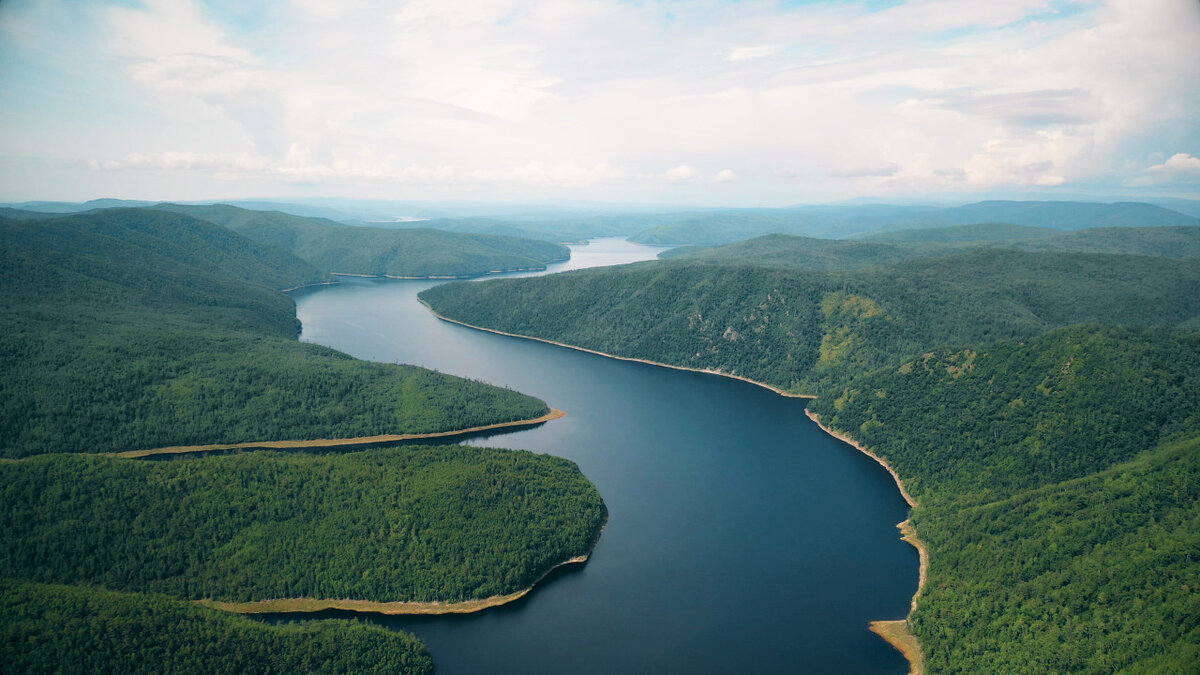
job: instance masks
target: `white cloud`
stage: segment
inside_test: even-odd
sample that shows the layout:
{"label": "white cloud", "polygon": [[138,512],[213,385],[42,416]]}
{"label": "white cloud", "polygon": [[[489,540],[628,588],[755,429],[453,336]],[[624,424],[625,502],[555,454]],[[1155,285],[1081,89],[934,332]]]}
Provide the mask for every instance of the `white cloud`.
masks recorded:
{"label": "white cloud", "polygon": [[1170,184],[1182,181],[1194,181],[1200,178],[1200,158],[1187,153],[1176,153],[1163,162],[1149,167],[1140,175],[1127,182],[1128,186],[1137,187]]}
{"label": "white cloud", "polygon": [[[709,182],[729,182],[721,192],[787,203],[903,191],[979,190],[1094,182],[1154,184],[1192,175],[1166,160],[1160,168],[1128,169],[1148,154],[1156,134],[1172,139],[1195,139],[1200,87],[1200,3],[1171,0],[1105,0],[1074,4],[1058,19],[1061,3],[1044,0],[975,3],[958,0],[909,0],[882,11],[867,12],[863,3],[819,3],[786,9],[766,0],[726,3],[631,3],[612,0],[416,0],[400,5],[380,0],[296,0],[264,6],[261,22],[249,28],[200,0],[149,0],[134,8],[43,1],[0,11],[0,37],[12,50],[0,58],[0,76],[6,83],[36,80],[38,88],[0,92],[0,114],[7,123],[0,154],[32,154],[54,137],[63,152],[134,181],[136,171],[181,172],[181,190],[201,172],[342,187],[360,179],[385,196],[388,182],[459,187],[523,185],[553,197],[557,190],[592,190],[592,198],[652,197],[667,183],[685,183],[699,199]],[[55,92],[53,79],[24,73],[22,64],[48,58],[46,44],[63,44],[82,52],[62,61],[63,71],[83,62],[105,82],[122,81],[108,100],[72,90]],[[39,123],[66,99],[76,106],[73,125]],[[692,164],[672,167],[683,157],[704,167],[737,167],[706,176]],[[75,33],[60,36],[64,17],[72,17]],[[120,100],[122,119],[106,111]]]}
{"label": "white cloud", "polygon": [[729,61],[744,61],[765,58],[780,51],[785,47],[782,45],[769,44],[764,45],[737,47],[729,49],[725,54],[724,58]]}
{"label": "white cloud", "polygon": [[701,173],[696,167],[688,165],[681,165],[666,171],[663,175],[668,182],[685,182],[697,180],[701,178]]}
{"label": "white cloud", "polygon": [[893,162],[884,162],[877,164],[854,167],[830,172],[831,176],[843,178],[886,177],[894,176],[900,170],[900,166]]}

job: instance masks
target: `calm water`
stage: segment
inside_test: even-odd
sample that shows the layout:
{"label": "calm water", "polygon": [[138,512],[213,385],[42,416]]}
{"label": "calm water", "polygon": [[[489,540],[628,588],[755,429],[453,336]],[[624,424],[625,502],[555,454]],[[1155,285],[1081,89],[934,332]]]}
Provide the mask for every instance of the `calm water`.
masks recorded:
{"label": "calm water", "polygon": [[[610,510],[610,520],[589,563],[552,576],[523,601],[470,616],[418,618],[371,617],[377,623],[414,632],[428,644],[441,673],[553,673],[768,672],[905,673],[906,661],[866,627],[870,620],[904,617],[917,581],[917,552],[901,541],[894,525],[906,517],[907,507],[887,473],[873,461],[827,435],[803,416],[804,400],[782,398],[765,389],[731,379],[614,360],[535,342],[477,331],[435,320],[414,297],[434,282],[356,280],[295,294],[304,338],[376,361],[411,363],[532,393],[568,415],[535,429],[472,440],[473,444],[527,449],[571,458],[596,485]],[[655,249],[600,239],[588,247],[574,247],[573,260],[548,271],[654,257]]]}

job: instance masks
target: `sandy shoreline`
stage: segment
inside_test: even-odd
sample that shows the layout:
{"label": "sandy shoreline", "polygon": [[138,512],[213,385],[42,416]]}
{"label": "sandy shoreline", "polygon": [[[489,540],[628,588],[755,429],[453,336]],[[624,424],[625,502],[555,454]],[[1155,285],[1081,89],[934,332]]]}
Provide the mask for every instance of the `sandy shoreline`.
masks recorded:
{"label": "sandy shoreline", "polygon": [[445,281],[460,280],[468,280],[491,275],[520,272],[546,271],[548,265],[567,261],[571,258],[569,257],[552,259],[539,266],[498,269],[452,275],[393,275],[384,273],[378,274],[367,274],[336,272],[329,272],[333,276],[364,278],[403,280],[441,280]]}
{"label": "sandy shoreline", "polygon": [[[870,629],[890,643],[910,661],[910,675],[922,675],[924,671],[923,653],[916,637],[911,631],[907,618],[902,620],[880,621],[871,622]],[[846,434],[838,432],[823,424],[818,415],[806,409],[805,414],[825,432],[846,443],[873,459],[890,473],[903,497],[911,508],[917,506],[916,500],[911,496],[897,472],[885,460],[866,448]],[[896,525],[902,534],[902,540],[907,542],[917,549],[919,556],[919,574],[918,587],[911,600],[909,617],[916,611],[918,600],[926,582],[929,556],[926,545],[919,538],[910,518]]]}
{"label": "sandy shoreline", "polygon": [[303,284],[289,288],[279,290],[280,293],[286,293],[301,289],[320,286],[335,285],[339,283],[336,279],[331,281],[317,282]]}
{"label": "sandy shoreline", "polygon": [[419,434],[397,434],[335,439],[292,440],[251,442],[168,447],[112,453],[112,455],[125,458],[140,458],[154,455],[177,454],[238,449],[286,449],[309,448],[330,448],[359,445],[368,445],[422,439],[443,438],[509,428],[533,426],[564,417],[567,413],[551,407],[548,413],[537,418],[486,425],[450,431]]}
{"label": "sandy shoreline", "polygon": [[[517,334],[474,325],[438,314],[425,300],[419,300],[433,315],[441,320],[478,330],[506,336],[531,340],[624,361],[628,361],[685,371],[704,373],[737,379],[766,388],[782,396],[795,398],[816,399],[815,395],[803,395],[790,393],[768,384],[740,376],[707,369],[698,369],[615,355],[547,339]],[[910,675],[924,675],[924,658],[919,642],[909,628],[907,619],[871,622],[869,628],[903,654],[910,664]],[[910,507],[917,507],[917,502],[908,491],[898,473],[884,460],[847,435],[836,431],[821,423],[817,415],[806,409],[805,414],[825,432],[872,458],[889,472],[901,494]],[[897,525],[902,534],[902,539],[915,547],[920,555],[918,588],[911,601],[910,614],[916,609],[918,599],[925,585],[929,555],[925,544],[919,539],[910,518]]]}
{"label": "sandy shoreline", "polygon": [[419,302],[425,306],[431,314],[441,320],[473,329],[500,335],[530,340],[623,361],[640,363],[682,371],[693,372],[719,376],[738,380],[768,389],[781,396],[790,398],[815,399],[816,395],[799,394],[791,393],[768,384],[742,376],[727,373],[712,369],[703,369],[680,366],[638,358],[616,355],[578,346],[537,337],[524,335],[478,326],[443,316],[437,312],[427,303],[423,300],[418,298]]}
{"label": "sandy shoreline", "polygon": [[265,600],[239,603],[205,600],[198,603],[214,608],[240,614],[284,613],[309,613],[333,609],[360,612],[369,612],[393,615],[433,615],[471,613],[513,602],[527,595],[550,573],[565,566],[586,563],[590,554],[571,558],[550,568],[528,587],[511,594],[458,602],[381,602],[347,599],[321,599],[299,598]]}

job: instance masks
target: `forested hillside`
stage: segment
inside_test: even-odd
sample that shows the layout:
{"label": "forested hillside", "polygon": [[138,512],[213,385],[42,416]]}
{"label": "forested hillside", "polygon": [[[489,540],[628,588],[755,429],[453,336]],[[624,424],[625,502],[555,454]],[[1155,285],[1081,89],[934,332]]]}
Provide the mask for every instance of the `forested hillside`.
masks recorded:
{"label": "forested hillside", "polygon": [[1196,664],[1200,619],[1200,561],[1195,559],[1200,530],[1200,332],[1114,326],[1081,326],[1058,330],[1026,342],[1009,341],[956,350],[941,350],[851,379],[809,404],[825,423],[850,434],[895,467],[921,505],[913,517],[932,554],[925,593],[914,619],[931,667],[937,672],[1109,672],[1154,664],[1165,672],[1185,672]]}
{"label": "forested hillside", "polygon": [[527,279],[501,279],[482,284],[449,284],[429,289],[420,296],[442,315],[476,325],[581,346],[608,353],[740,375],[802,393],[816,393],[819,382],[867,370],[941,345],[1035,336],[1053,328],[1081,322],[1139,323],[1170,326],[1189,325],[1200,315],[1200,263],[1139,256],[1040,254],[985,249],[942,258],[910,260],[888,267],[831,273],[801,272],[745,266],[648,263]]}
{"label": "forested hillside", "polygon": [[858,239],[836,240],[778,235],[767,235],[724,246],[703,248],[679,247],[660,254],[659,258],[727,265],[745,265],[794,270],[846,270],[887,265],[910,259],[942,257],[980,249],[1006,249],[1036,252],[1072,253],[1105,253],[1121,255],[1143,255],[1173,258],[1200,258],[1200,227],[1150,228],[1101,228],[1062,233],[1036,228],[982,224],[918,230],[906,230]]}
{"label": "forested hillside", "polygon": [[183,213],[221,225],[250,239],[293,254],[319,268],[334,273],[376,276],[419,277],[470,277],[503,270],[544,268],[547,263],[569,258],[569,249],[553,242],[498,235],[449,232],[425,228],[404,228],[351,227],[327,220],[301,217],[274,211],[252,211],[226,205],[196,206],[164,204],[155,209]]}
{"label": "forested hillside", "polygon": [[[1200,538],[1200,332],[1200,261],[1138,255],[1033,252],[991,248],[835,272],[763,267],[745,247],[728,247],[738,265],[714,255],[712,263],[658,262],[544,278],[442,286],[422,293],[436,312],[467,323],[669,364],[727,372],[819,397],[809,406],[832,428],[848,434],[891,463],[919,503],[912,518],[931,555],[928,580],[910,623],[923,646],[929,672],[986,673],[1043,672],[1194,672],[1200,662],[1200,564],[1195,555]],[[1169,244],[1157,232],[1097,230],[1065,236],[1148,251]],[[810,256],[844,255],[854,249],[828,246]]]}
{"label": "forested hillside", "polygon": [[305,455],[257,452],[174,461],[151,461],[74,454],[52,455],[1,464],[3,500],[0,576],[45,583],[87,584],[116,590],[164,593],[189,600],[209,599],[241,602],[278,598],[357,599],[375,601],[460,601],[508,594],[527,588],[558,562],[589,553],[604,520],[604,507],[597,492],[572,462],[544,455],[458,446],[408,446],[343,454]]}
{"label": "forested hillside", "polygon": [[345,620],[328,620],[275,626],[157,595],[122,593],[86,586],[48,585],[0,579],[0,640],[5,646],[3,671],[18,673],[128,673],[192,675],[196,673],[433,673],[433,662],[424,646],[412,635]]}
{"label": "forested hillside", "polygon": [[5,327],[0,341],[0,455],[14,457],[47,452],[106,452],[174,445],[343,437],[443,431],[537,417],[548,411],[543,402],[516,393],[415,368],[359,362],[335,351],[295,341],[299,327],[291,300],[273,289],[325,277],[321,272],[294,257],[249,241],[226,229],[174,213],[139,209],[110,211],[33,222],[0,221],[0,279],[6,287],[0,317]]}

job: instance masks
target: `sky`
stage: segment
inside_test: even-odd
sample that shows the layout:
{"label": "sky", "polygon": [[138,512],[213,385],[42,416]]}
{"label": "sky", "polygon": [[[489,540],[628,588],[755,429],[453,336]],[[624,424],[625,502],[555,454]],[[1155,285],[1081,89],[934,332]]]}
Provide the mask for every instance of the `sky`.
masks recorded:
{"label": "sky", "polygon": [[560,201],[767,206],[867,198],[886,200],[1175,196],[1200,199],[1200,0],[686,0],[392,0],[1,0],[0,25],[0,200],[82,200],[105,197],[163,200],[329,197],[431,200]]}

